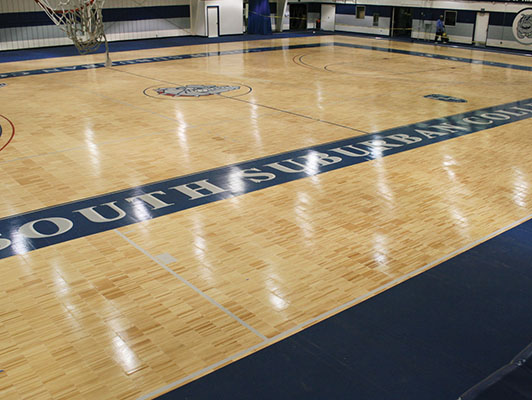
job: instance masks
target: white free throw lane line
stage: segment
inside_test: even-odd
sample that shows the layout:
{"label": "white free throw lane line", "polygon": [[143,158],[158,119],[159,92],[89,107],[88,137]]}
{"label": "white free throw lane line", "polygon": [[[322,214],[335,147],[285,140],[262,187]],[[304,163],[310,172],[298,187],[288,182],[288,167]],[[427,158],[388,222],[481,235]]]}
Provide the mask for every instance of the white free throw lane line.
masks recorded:
{"label": "white free throw lane line", "polygon": [[218,308],[252,332],[258,336],[263,340],[267,340],[267,337],[248,324],[222,305],[209,296],[177,273],[165,264],[158,258],[152,255],[147,251],[120,232],[115,229],[114,231],[121,237],[126,241],[145,255],[163,268],[182,282],[200,295],[212,304]]}
{"label": "white free throw lane line", "polygon": [[187,376],[140,397],[136,400],[148,400],[167,392],[204,374],[232,361],[243,357],[249,355],[255,351],[281,340],[313,324],[321,321],[367,299],[377,293],[388,289],[399,283],[403,282],[414,276],[423,272],[452,257],[457,255],[506,231],[531,219],[532,219],[532,214],[529,215],[514,222],[458,249],[407,274],[393,280],[388,283],[352,300],[304,322],[271,338],[267,338],[262,342],[234,354],[218,362],[212,364]]}

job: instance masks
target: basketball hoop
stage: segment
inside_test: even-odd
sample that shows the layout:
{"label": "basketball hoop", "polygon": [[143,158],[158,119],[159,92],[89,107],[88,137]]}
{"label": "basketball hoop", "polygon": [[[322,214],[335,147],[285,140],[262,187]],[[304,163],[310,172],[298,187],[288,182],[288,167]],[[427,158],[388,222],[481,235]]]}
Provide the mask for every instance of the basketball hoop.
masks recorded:
{"label": "basketball hoop", "polygon": [[111,66],[107,39],[104,30],[102,14],[102,8],[105,0],[34,0],[46,13],[57,26],[67,34],[81,54],[87,54],[95,51],[104,41],[106,49],[106,66]]}

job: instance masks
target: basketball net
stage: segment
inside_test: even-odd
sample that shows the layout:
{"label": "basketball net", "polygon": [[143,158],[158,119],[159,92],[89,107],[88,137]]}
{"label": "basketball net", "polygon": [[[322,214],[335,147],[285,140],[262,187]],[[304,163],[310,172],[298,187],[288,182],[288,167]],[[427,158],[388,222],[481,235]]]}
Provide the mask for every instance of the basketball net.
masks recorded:
{"label": "basketball net", "polygon": [[57,26],[67,34],[81,54],[87,54],[93,52],[98,49],[102,42],[105,43],[106,51],[106,66],[111,66],[108,44],[104,29],[102,14],[102,8],[105,0],[34,0],[46,13]]}

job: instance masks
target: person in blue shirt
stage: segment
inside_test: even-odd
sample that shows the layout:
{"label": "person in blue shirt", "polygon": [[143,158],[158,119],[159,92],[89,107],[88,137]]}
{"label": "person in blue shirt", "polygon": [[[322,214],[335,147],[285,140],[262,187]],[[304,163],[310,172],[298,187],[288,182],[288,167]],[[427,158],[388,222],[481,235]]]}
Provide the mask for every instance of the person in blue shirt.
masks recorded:
{"label": "person in blue shirt", "polygon": [[443,36],[445,32],[445,27],[443,21],[443,17],[441,14],[439,18],[437,21],[436,26],[436,30],[435,43],[439,42],[438,41],[438,37],[440,38],[442,42],[444,41],[443,38]]}

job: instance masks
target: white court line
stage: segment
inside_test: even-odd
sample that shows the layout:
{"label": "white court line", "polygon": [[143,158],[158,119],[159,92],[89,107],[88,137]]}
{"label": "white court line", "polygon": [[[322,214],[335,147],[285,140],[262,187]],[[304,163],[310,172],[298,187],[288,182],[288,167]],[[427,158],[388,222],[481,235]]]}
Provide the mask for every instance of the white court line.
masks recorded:
{"label": "white court line", "polygon": [[367,293],[304,322],[271,338],[267,338],[262,342],[234,354],[224,359],[199,370],[187,376],[140,397],[136,400],[147,400],[167,392],[216,368],[230,362],[249,355],[260,348],[265,347],[283,339],[315,323],[319,322],[371,297],[379,292],[386,290],[394,286],[407,280],[412,277],[425,271],[450,258],[457,255],[510,229],[517,226],[526,221],[532,219],[532,214],[529,215],[493,232],[450,253],[411,272],[395,279]]}
{"label": "white court line", "polygon": [[159,259],[152,255],[146,250],[141,247],[119,231],[115,229],[114,231],[125,240],[148,257],[162,267],[167,271],[177,278],[183,283],[192,289],[218,308],[252,332],[264,340],[267,340],[267,337],[241,319],[219,303],[181,276],[165,264]]}

